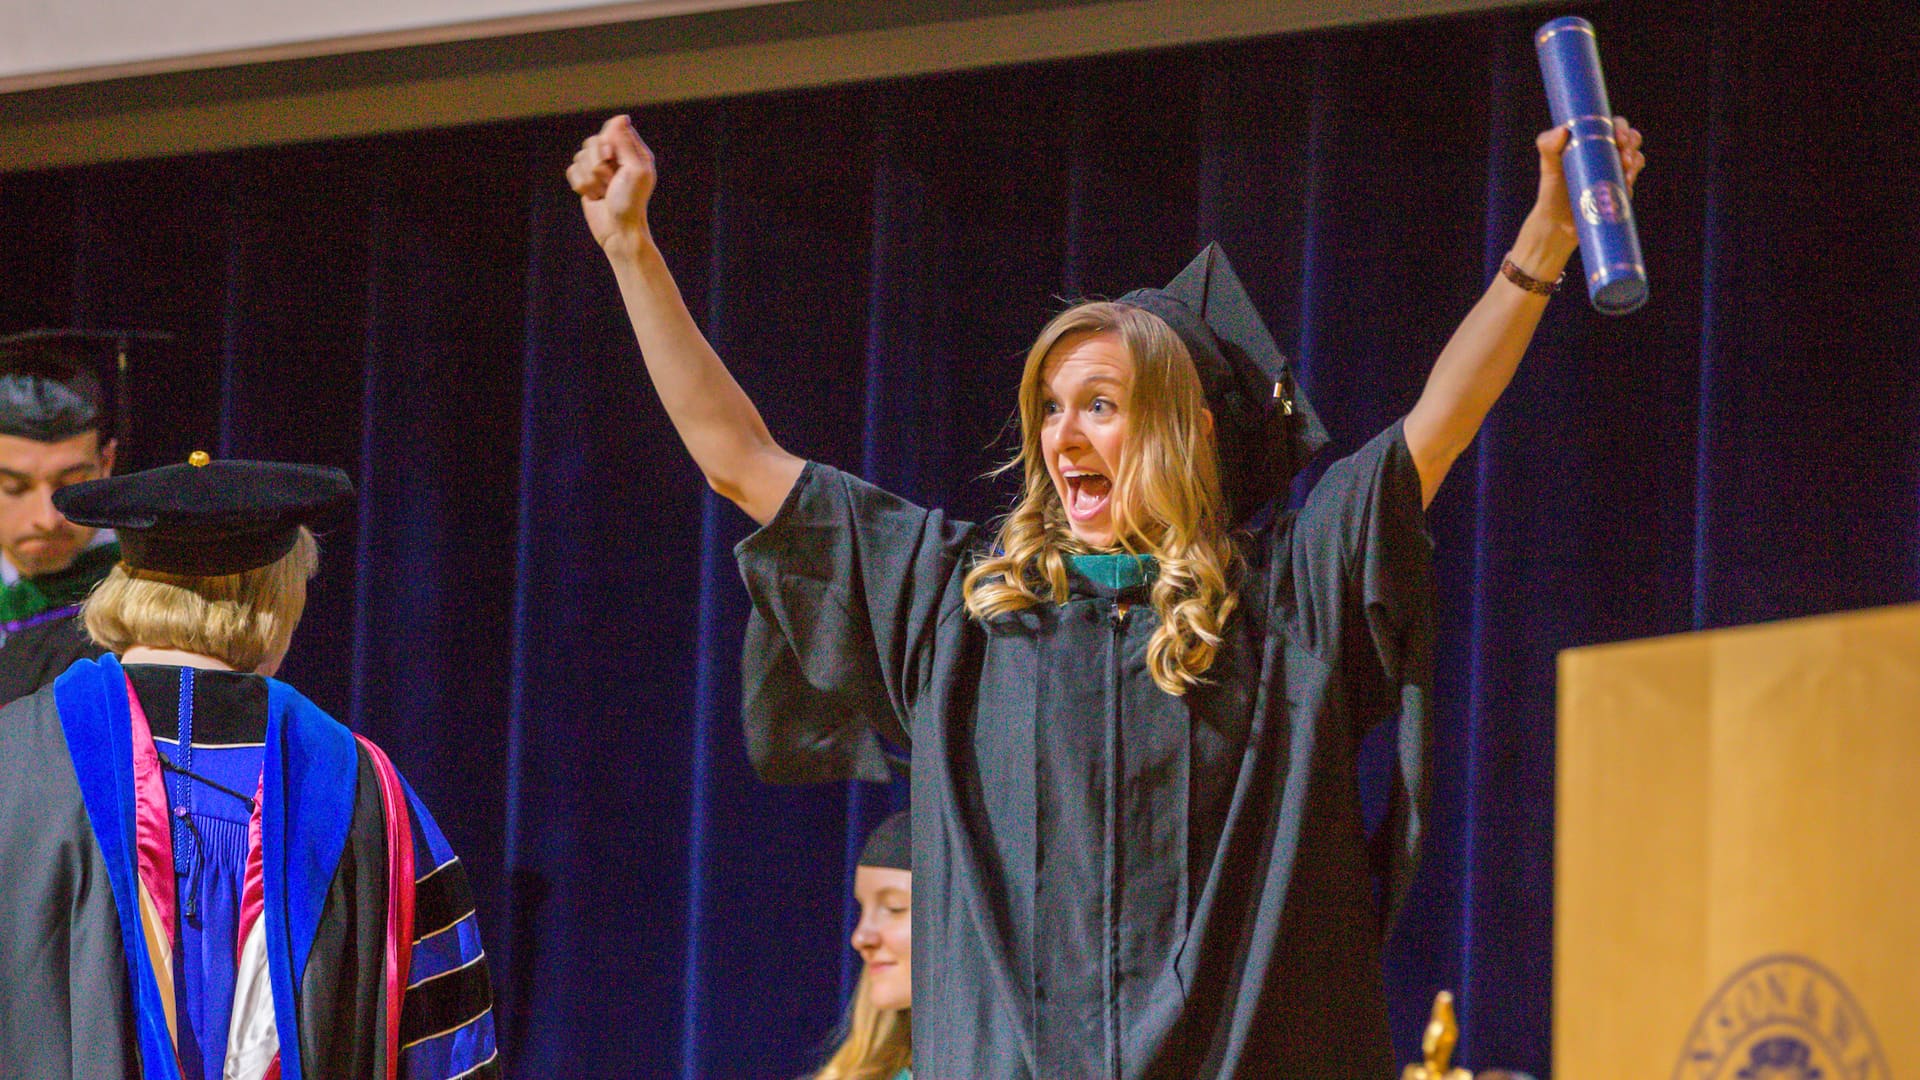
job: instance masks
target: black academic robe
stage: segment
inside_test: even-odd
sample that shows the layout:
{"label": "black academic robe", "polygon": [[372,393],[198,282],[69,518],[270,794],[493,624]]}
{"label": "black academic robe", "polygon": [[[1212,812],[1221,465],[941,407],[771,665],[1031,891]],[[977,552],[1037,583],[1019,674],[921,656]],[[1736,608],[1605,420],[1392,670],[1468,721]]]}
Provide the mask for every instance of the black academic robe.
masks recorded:
{"label": "black academic robe", "polygon": [[50,683],[77,660],[99,658],[106,650],[90,641],[79,614],[74,614],[47,621],[7,635],[0,645],[0,705],[22,698]]}
{"label": "black academic robe", "polygon": [[[1397,424],[1328,471],[1301,508],[1246,539],[1240,605],[1206,684],[1180,698],[1159,690],[1144,663],[1157,618],[1142,590],[1116,595],[1076,575],[1072,598],[980,624],[963,609],[961,579],[989,537],[827,467],[811,463],[775,518],[736,553],[754,604],[746,641],[744,706],[750,755],[768,780],[885,779],[883,739],[911,745],[914,828],[915,1075],[920,1078],[1381,1077],[1393,1074],[1380,960],[1387,915],[1409,884],[1420,822],[1432,663],[1430,552],[1417,473]],[[1398,765],[1387,821],[1370,838],[1363,824],[1356,760],[1365,732],[1397,713]]]}
{"label": "black academic robe", "polygon": [[33,615],[0,621],[0,706],[23,697],[50,683],[78,660],[98,658],[106,652],[90,640],[78,611],[80,603],[120,560],[119,543],[110,540],[86,548],[63,570],[33,577],[21,584],[37,593],[47,607]]}

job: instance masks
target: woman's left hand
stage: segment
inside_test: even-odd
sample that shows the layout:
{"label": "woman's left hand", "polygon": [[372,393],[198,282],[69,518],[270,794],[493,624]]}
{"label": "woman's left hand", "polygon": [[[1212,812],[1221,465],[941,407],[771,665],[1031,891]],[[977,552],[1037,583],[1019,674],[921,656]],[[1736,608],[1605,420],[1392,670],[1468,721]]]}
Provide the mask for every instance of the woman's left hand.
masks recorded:
{"label": "woman's left hand", "polygon": [[[1540,168],[1539,188],[1533,214],[1543,218],[1570,245],[1577,244],[1577,234],[1567,191],[1562,158],[1570,137],[1567,126],[1557,126],[1539,134],[1536,139]],[[1615,137],[1630,199],[1638,176],[1647,161],[1642,149],[1643,138],[1640,131],[1632,127],[1624,117],[1614,116]]]}
{"label": "woman's left hand", "polygon": [[[1495,274],[1489,288],[1440,353],[1422,396],[1404,420],[1404,435],[1421,479],[1423,496],[1429,502],[1454,462],[1473,439],[1489,410],[1509,383],[1547,305],[1547,296],[1503,274]],[[1579,242],[1562,166],[1562,154],[1571,135],[1566,127],[1556,127],[1535,138],[1541,164],[1538,197],[1507,255],[1516,269],[1539,282],[1557,282]],[[1630,194],[1644,163],[1641,134],[1618,116],[1614,120],[1615,141]]]}

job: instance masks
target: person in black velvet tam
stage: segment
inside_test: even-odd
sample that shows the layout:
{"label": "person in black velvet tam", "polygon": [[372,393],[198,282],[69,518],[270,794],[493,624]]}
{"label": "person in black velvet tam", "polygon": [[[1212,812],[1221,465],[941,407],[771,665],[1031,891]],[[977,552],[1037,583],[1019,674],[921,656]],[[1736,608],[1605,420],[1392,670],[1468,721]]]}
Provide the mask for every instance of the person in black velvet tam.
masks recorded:
{"label": "person in black velvet tam", "polygon": [[[1321,426],[1221,250],[1209,245],[1169,286],[1071,307],[1050,321],[1029,350],[1017,394],[1023,491],[995,531],[954,520],[782,449],[690,317],[648,227],[654,160],[625,117],[614,117],[584,143],[567,171],[592,233],[611,263],[658,397],[709,483],[762,526],[736,550],[752,606],[743,659],[748,746],[763,776],[784,783],[885,777],[885,743],[912,755],[914,1074],[927,1078],[1385,1077],[1395,1073],[1380,966],[1384,934],[1411,878],[1425,805],[1433,630],[1426,506],[1514,373],[1576,241],[1560,163],[1564,129],[1539,136],[1539,193],[1502,269],[1438,355],[1422,395],[1406,415],[1326,471],[1299,507],[1257,516],[1326,441]],[[1398,767],[1385,820],[1370,836],[1363,824],[1355,758],[1367,729],[1394,717]],[[1616,136],[1629,177],[1642,167],[1639,134],[1620,120]]]}
{"label": "person in black velvet tam", "polygon": [[53,495],[65,486],[111,474],[118,446],[103,428],[98,366],[105,343],[101,336],[79,332],[39,331],[0,338],[0,705],[43,687],[77,659],[100,655],[77,618],[81,600],[120,558],[113,531],[84,527],[65,519],[53,506]]}
{"label": "person in black velvet tam", "polygon": [[0,710],[0,1072],[43,1080],[102,1076],[146,1080],[381,1080],[497,1076],[488,977],[464,870],[426,809],[382,752],[275,678],[301,616],[319,552],[308,526],[334,518],[352,499],[352,487],[339,469],[210,459],[197,452],[189,463],[66,486],[53,499],[75,525],[119,530],[122,558],[83,604],[85,629],[110,654],[76,662],[50,685]]}

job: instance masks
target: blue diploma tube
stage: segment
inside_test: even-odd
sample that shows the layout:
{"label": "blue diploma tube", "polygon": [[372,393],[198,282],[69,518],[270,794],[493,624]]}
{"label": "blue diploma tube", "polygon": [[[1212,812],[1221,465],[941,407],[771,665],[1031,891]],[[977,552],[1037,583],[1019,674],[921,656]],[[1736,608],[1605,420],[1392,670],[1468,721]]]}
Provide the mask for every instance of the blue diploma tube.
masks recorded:
{"label": "blue diploma tube", "polygon": [[1554,124],[1571,127],[1571,138],[1562,158],[1590,299],[1596,310],[1613,316],[1637,311],[1649,298],[1646,272],[1616,140],[1593,26],[1583,18],[1569,16],[1547,22],[1536,33],[1536,47]]}

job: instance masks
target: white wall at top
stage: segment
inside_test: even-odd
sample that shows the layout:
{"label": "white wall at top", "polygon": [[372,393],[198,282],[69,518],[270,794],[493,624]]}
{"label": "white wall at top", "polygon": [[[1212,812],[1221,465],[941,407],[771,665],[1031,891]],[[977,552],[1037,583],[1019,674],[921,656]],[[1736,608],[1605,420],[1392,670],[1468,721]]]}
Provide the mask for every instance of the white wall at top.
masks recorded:
{"label": "white wall at top", "polygon": [[59,83],[85,71],[90,76],[144,73],[188,66],[187,58],[216,56],[260,60],[513,31],[631,20],[709,10],[783,2],[787,0],[625,0],[597,3],[588,0],[0,0],[0,82]]}
{"label": "white wall at top", "polygon": [[[1438,16],[1491,7],[1565,3],[1561,0],[1030,0],[969,13],[965,0],[879,0],[903,8],[873,25],[824,23],[818,32],[758,37],[752,15],[681,38],[662,20],[652,48],[636,24],[713,9],[764,7],[796,0],[640,0],[595,4],[582,0],[0,0],[0,173],[297,143],[750,94],[1249,38],[1390,19]],[[499,40],[510,58],[515,36],[553,29],[543,40],[594,36],[564,31],[621,24],[628,53],[533,54],[526,64],[486,64],[450,70],[408,62],[427,51],[400,46],[463,40]],[[372,79],[364,63],[336,82],[325,61],[274,63],[366,51],[386,57]],[[166,10],[168,26],[210,25],[198,38],[141,29]],[[168,73],[199,72],[184,93]],[[816,0],[827,11],[835,4],[868,5],[875,0]],[[276,72],[302,70],[306,77],[287,81]],[[111,4],[126,4],[126,13],[101,14]],[[178,12],[190,3],[201,14],[187,19]],[[8,74],[25,66],[40,74]]]}

